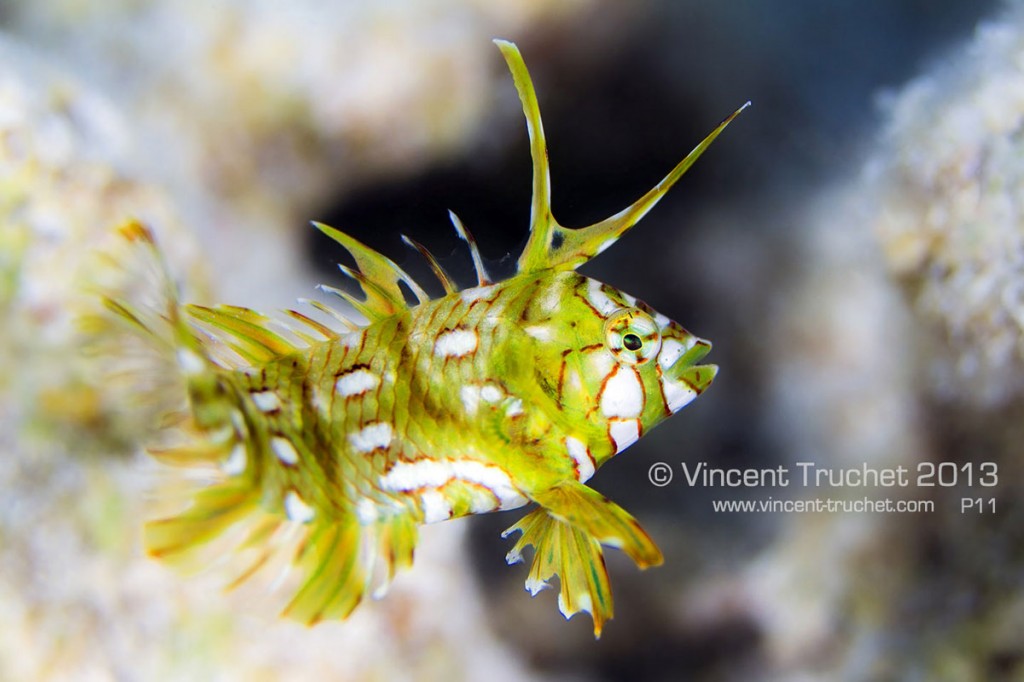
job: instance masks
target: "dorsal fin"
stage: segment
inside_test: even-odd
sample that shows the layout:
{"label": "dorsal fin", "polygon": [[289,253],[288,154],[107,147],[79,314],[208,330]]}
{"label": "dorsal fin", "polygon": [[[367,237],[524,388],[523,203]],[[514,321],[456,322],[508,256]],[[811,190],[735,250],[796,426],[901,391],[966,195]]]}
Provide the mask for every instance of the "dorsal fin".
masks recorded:
{"label": "dorsal fin", "polygon": [[273,319],[250,309],[235,306],[221,305],[216,307],[189,304],[183,307],[190,317],[207,325],[214,330],[216,338],[236,352],[239,356],[252,365],[268,362],[276,357],[290,353],[301,347],[278,334],[271,327],[276,323]]}
{"label": "dorsal fin", "polygon": [[355,239],[331,227],[314,221],[313,225],[346,249],[355,260],[358,271],[352,270],[344,266],[340,266],[345,273],[350,275],[359,283],[365,298],[358,305],[350,297],[342,295],[372,322],[385,318],[409,307],[397,283],[404,282],[410,289],[420,304],[429,300],[429,296],[410,276],[390,259],[371,249]]}
{"label": "dorsal fin", "polygon": [[330,317],[341,324],[349,332],[360,330],[360,326],[340,313],[340,312],[314,299],[300,298],[298,302],[307,304]]}
{"label": "dorsal fin", "polygon": [[548,269],[575,269],[607,248],[632,227],[660,200],[734,118],[751,103],[747,102],[721,123],[653,188],[630,206],[608,218],[586,227],[571,230],[559,225],[552,214],[549,164],[545,139],[537,100],[530,76],[518,48],[511,42],[494,40],[507,62],[524,109],[530,139],[533,168],[533,193],[529,239],[518,261],[518,273],[533,272]]}
{"label": "dorsal fin", "polygon": [[449,210],[449,217],[454,226],[458,236],[467,243],[473,262],[478,281],[477,286],[486,286],[493,282],[490,277],[485,268],[477,246],[476,240],[453,211]]}
{"label": "dorsal fin", "polygon": [[457,293],[458,289],[452,281],[448,274],[428,249],[419,242],[403,234],[401,237],[404,243],[412,248],[416,249],[428,263],[437,278],[442,285],[446,295]]}

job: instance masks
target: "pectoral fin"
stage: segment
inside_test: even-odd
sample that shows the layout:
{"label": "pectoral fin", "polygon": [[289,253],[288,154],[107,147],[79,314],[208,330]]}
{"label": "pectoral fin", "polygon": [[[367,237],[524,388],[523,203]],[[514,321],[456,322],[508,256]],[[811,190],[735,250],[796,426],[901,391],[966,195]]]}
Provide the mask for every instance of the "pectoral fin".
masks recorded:
{"label": "pectoral fin", "polygon": [[518,563],[526,546],[534,545],[535,553],[526,586],[533,595],[548,585],[548,580],[557,573],[560,581],[559,608],[567,619],[579,611],[587,611],[593,616],[595,637],[599,637],[604,623],[613,616],[613,601],[608,577],[603,557],[602,544],[620,548],[642,568],[658,565],[664,561],[661,552],[635,519],[623,509],[597,492],[574,480],[532,496],[541,506],[504,532],[503,538],[519,530],[522,535],[507,556],[508,563]]}
{"label": "pectoral fin", "polygon": [[521,553],[526,546],[534,545],[535,553],[526,586],[532,595],[549,586],[548,580],[557,574],[560,582],[559,609],[567,619],[581,611],[589,612],[593,618],[595,638],[599,638],[605,622],[613,617],[613,603],[610,585],[600,543],[590,536],[565,522],[555,519],[544,508],[538,508],[503,533],[503,538],[519,530],[523,534],[506,557],[509,564],[522,561]]}
{"label": "pectoral fin", "polygon": [[663,557],[659,549],[633,516],[621,507],[598,492],[576,481],[569,481],[546,491],[532,496],[534,500],[547,509],[552,516],[586,533],[602,544],[621,549],[642,569],[663,564]]}

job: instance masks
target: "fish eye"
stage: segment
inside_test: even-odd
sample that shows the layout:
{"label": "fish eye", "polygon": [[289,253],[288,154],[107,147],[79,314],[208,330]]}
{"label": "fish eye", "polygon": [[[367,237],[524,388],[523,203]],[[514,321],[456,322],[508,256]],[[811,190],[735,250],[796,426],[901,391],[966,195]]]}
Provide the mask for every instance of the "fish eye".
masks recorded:
{"label": "fish eye", "polygon": [[639,308],[626,308],[615,312],[605,322],[605,345],[620,362],[635,365],[643,364],[657,356],[661,346],[661,337],[659,327],[652,317]]}

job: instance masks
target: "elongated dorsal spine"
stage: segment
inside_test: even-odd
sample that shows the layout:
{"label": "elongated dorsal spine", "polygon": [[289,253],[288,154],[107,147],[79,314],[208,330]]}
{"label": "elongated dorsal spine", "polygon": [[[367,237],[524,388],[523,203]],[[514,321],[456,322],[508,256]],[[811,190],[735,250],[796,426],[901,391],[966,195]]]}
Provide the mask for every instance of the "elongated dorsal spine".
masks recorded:
{"label": "elongated dorsal spine", "polygon": [[708,135],[653,188],[631,205],[608,218],[586,227],[571,229],[561,226],[552,215],[551,202],[550,173],[546,143],[537,98],[527,69],[518,48],[511,42],[496,40],[497,45],[507,61],[523,106],[529,134],[533,167],[533,191],[529,240],[518,261],[518,272],[532,272],[547,269],[575,269],[606,249],[634,225],[656,204],[703,153],[732,120],[751,103],[746,103],[725,119]]}

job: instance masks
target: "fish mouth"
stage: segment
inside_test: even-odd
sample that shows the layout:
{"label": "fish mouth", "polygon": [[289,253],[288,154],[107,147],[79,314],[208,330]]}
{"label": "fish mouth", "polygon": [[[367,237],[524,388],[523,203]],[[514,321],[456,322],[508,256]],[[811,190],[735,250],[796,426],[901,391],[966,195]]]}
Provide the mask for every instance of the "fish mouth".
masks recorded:
{"label": "fish mouth", "polygon": [[696,365],[711,349],[711,343],[702,339],[696,339],[689,348],[667,367],[662,370],[663,388],[668,409],[673,413],[681,409],[704,391],[711,384],[718,372],[718,365]]}

